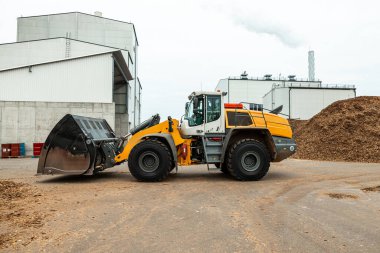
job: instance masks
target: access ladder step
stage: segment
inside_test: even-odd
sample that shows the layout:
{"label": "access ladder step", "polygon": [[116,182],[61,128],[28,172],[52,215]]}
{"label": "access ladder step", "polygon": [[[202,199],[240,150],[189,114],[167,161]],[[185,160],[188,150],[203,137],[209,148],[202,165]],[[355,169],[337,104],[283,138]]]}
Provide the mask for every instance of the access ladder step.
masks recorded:
{"label": "access ladder step", "polygon": [[219,151],[209,151],[208,153],[207,151],[207,156],[214,155],[221,155],[221,152]]}
{"label": "access ladder step", "polygon": [[220,160],[221,156],[219,155],[207,155],[207,163],[217,163],[221,161],[221,158]]}
{"label": "access ladder step", "polygon": [[222,146],[222,142],[206,142],[206,146],[218,146],[216,147],[221,146]]}
{"label": "access ladder step", "polygon": [[210,135],[210,134],[204,137],[203,138],[203,144],[205,155],[206,163],[211,164],[216,163],[220,163],[223,143],[223,137],[219,135]]}

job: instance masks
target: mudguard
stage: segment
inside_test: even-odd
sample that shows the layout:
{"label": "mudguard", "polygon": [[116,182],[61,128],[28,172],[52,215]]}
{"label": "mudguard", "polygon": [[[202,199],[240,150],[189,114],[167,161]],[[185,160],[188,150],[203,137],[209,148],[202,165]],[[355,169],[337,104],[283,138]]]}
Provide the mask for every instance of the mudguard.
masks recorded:
{"label": "mudguard", "polygon": [[226,135],[224,143],[222,147],[221,163],[222,162],[223,164],[227,148],[229,147],[231,139],[235,134],[245,134],[245,136],[249,137],[249,134],[250,135],[254,136],[258,134],[264,137],[269,153],[270,151],[271,161],[275,160],[277,155],[274,141],[268,129],[264,128],[238,127],[240,128],[231,128]]}
{"label": "mudguard", "polygon": [[159,139],[164,139],[167,143],[169,146],[172,153],[174,163],[177,169],[177,150],[172,136],[170,135],[172,134],[164,133],[156,133],[154,134],[148,134],[144,136],[144,138],[149,137],[149,138],[156,137]]}

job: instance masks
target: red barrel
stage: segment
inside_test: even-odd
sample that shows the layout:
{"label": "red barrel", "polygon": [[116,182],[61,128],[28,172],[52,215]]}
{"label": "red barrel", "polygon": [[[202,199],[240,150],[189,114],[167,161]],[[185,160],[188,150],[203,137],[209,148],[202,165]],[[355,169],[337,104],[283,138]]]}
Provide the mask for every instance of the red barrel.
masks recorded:
{"label": "red barrel", "polygon": [[11,156],[11,144],[2,144],[1,147],[1,157],[3,158],[7,158]]}
{"label": "red barrel", "polygon": [[33,143],[33,156],[40,156],[42,148],[43,148],[44,143]]}
{"label": "red barrel", "polygon": [[16,144],[11,144],[11,157],[19,157],[20,155],[20,144],[18,143],[14,143]]}

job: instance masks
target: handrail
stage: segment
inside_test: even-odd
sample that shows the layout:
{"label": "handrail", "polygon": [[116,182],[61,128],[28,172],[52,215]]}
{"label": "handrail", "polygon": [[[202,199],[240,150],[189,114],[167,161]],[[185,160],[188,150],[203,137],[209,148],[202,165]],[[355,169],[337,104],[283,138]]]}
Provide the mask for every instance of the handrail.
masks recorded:
{"label": "handrail", "polygon": [[[245,104],[249,104],[260,105],[260,104],[248,102],[239,102],[244,105]],[[263,110],[270,112],[273,110],[271,109],[269,109],[262,107],[262,111],[265,111]],[[290,116],[287,114],[282,113],[278,113],[278,115],[282,115],[288,117]]]}
{"label": "handrail", "polygon": [[262,117],[259,117],[251,114],[250,110],[251,111],[252,110],[247,109],[244,105],[242,101],[241,103],[243,104],[243,108],[247,111],[251,118],[252,122],[254,122],[254,126],[257,127],[257,126],[254,119],[255,117],[257,118],[261,118],[265,121],[264,122],[267,129],[267,123],[265,118],[264,113],[265,112],[261,111]]}
{"label": "handrail", "polygon": [[[261,117],[254,115],[251,114],[251,110],[247,108],[247,107],[242,104],[245,102],[240,102],[243,106],[242,110],[247,112],[251,120],[254,127],[257,127],[257,125],[254,119],[255,118],[262,118],[264,121],[266,128],[267,126],[267,122],[265,118],[264,112],[262,110],[261,113]],[[238,115],[237,108],[235,108],[234,121],[235,124],[234,125],[235,129],[237,126],[237,117],[241,117],[244,115]]]}
{"label": "handrail", "polygon": [[304,83],[291,82],[289,81],[288,83],[276,84],[273,85],[273,88],[316,88],[335,89],[355,89],[355,85],[347,84],[325,84],[319,83],[321,84],[312,83],[302,84]]}
{"label": "handrail", "polygon": [[[289,117],[289,115],[284,113],[277,113],[277,115],[281,115],[284,116]],[[269,112],[269,114],[272,110],[271,109],[263,108],[263,112],[264,110]]]}
{"label": "handrail", "polygon": [[289,80],[289,78],[284,76],[284,77],[273,76],[272,78],[258,77],[247,77],[243,78],[240,76],[230,76],[226,79],[235,80],[249,80],[268,81],[278,81],[297,82],[308,82],[321,83],[322,81],[318,79],[317,79],[313,81],[306,78],[296,78],[293,80]]}

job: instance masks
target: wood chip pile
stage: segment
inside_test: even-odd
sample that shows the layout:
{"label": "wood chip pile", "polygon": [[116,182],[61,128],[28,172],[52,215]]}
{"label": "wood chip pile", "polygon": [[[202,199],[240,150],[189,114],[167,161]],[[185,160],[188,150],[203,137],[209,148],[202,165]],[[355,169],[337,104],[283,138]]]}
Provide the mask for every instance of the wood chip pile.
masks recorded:
{"label": "wood chip pile", "polygon": [[295,138],[297,143],[297,151],[293,158],[316,160],[337,161],[372,162],[380,163],[380,97],[363,96],[352,99],[343,100],[335,102],[307,121],[299,121],[295,120],[291,121]]}

